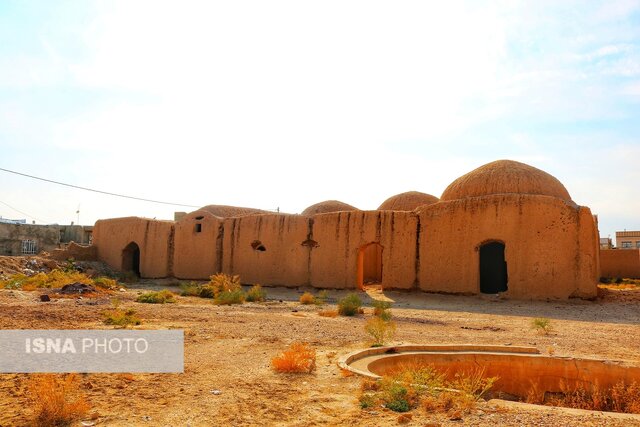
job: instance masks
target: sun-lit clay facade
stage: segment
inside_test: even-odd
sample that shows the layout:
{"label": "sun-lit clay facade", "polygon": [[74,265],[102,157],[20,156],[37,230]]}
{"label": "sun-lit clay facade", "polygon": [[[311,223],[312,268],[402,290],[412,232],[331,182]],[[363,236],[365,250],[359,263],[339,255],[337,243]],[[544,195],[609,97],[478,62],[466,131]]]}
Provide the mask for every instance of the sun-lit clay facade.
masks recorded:
{"label": "sun-lit clay facade", "polygon": [[243,283],[258,283],[269,286],[311,286],[319,288],[356,289],[371,283],[380,283],[383,288],[466,294],[499,293],[512,298],[536,299],[577,297],[590,298],[595,296],[599,273],[599,245],[596,221],[588,208],[576,205],[563,185],[555,178],[540,170],[518,162],[503,160],[487,164],[454,181],[439,198],[420,192],[403,193],[388,199],[376,211],[364,211],[335,200],[315,204],[299,215],[266,212],[254,209],[211,205],[188,214],[175,221],[161,221],[139,218],[102,219],[95,224],[94,241],[99,259],[120,270],[132,270],[144,277],[153,278],[205,279],[217,272],[240,275]]}

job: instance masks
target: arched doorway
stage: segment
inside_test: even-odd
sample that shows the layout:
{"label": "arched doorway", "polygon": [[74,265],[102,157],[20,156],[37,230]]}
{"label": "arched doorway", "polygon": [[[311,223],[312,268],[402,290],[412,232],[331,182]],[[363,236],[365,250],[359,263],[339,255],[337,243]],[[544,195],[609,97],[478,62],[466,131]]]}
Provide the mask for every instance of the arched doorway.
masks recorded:
{"label": "arched doorway", "polygon": [[131,242],[123,249],[122,254],[122,270],[134,272],[138,276],[140,276],[140,251],[139,247],[135,242]]}
{"label": "arched doorway", "polygon": [[358,255],[358,285],[361,289],[370,285],[381,285],[382,281],[382,274],[383,270],[382,259],[383,246],[376,242],[373,242],[360,247]]}
{"label": "arched doorway", "polygon": [[494,241],[483,244],[480,248],[480,293],[495,294],[501,292],[507,291],[508,276],[507,273],[507,264],[505,260],[505,245],[501,242]]}

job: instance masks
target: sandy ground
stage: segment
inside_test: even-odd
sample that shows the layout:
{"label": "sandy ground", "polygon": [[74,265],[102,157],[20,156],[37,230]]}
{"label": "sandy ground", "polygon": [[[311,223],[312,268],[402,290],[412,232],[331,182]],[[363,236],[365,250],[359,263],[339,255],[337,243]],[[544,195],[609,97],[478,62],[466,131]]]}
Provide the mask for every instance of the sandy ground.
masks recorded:
{"label": "sandy ground", "polygon": [[[181,296],[176,304],[154,305],[134,303],[140,289],[160,288],[158,283],[144,282],[118,295],[125,307],[134,307],[144,322],[139,328],[148,329],[180,328],[185,330],[185,374],[97,374],[81,375],[82,388],[98,416],[95,425],[122,426],[196,426],[275,425],[291,426],[338,425],[378,426],[398,425],[398,414],[382,409],[360,410],[357,399],[361,379],[355,376],[344,377],[335,364],[340,355],[369,346],[363,326],[372,311],[368,307],[364,316],[328,318],[319,316],[316,312],[335,307],[335,301],[347,293],[335,291],[329,293],[329,306],[301,306],[297,301],[304,289],[267,288],[269,300],[265,303],[248,303],[241,306],[216,307],[210,300]],[[555,302],[508,301],[491,298],[388,292],[384,295],[395,302],[393,310],[398,329],[394,343],[458,343],[531,345],[546,353],[551,349],[558,355],[632,360],[640,363],[640,291],[607,291],[604,298],[593,302],[578,300]],[[39,303],[38,292],[0,290],[0,329],[109,329],[101,321],[101,312],[110,307],[109,299],[87,300],[60,299],[49,303]],[[416,409],[409,425],[547,426],[640,425],[628,420],[617,420],[595,415],[566,415],[559,411],[543,412],[515,409],[504,410],[484,402],[460,421],[449,420],[445,414],[431,414]],[[0,374],[0,426],[29,426],[32,415],[25,387],[26,375]],[[274,373],[270,368],[270,360],[294,341],[308,342],[317,349],[317,370],[313,374],[287,375]],[[537,334],[529,328],[532,317],[549,317],[555,331],[546,337]],[[362,294],[364,300],[370,302],[368,295]]]}

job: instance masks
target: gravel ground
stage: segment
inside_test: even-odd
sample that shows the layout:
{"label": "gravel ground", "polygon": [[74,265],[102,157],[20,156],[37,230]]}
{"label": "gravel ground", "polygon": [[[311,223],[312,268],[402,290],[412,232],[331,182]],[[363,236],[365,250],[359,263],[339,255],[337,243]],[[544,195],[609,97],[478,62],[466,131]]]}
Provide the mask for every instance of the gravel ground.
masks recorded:
{"label": "gravel ground", "polygon": [[[345,292],[329,291],[329,305],[322,307],[300,305],[297,301],[305,289],[267,288],[269,301],[221,308],[204,299],[179,297],[177,304],[155,305],[135,303],[134,299],[142,289],[158,288],[168,283],[146,281],[117,294],[124,308],[134,308],[143,320],[142,329],[185,329],[185,374],[92,374],[80,376],[81,386],[97,416],[95,425],[121,426],[142,425],[156,426],[265,425],[301,426],[328,425],[389,426],[398,424],[398,414],[382,409],[361,411],[357,401],[361,378],[342,375],[336,364],[340,355],[369,346],[364,325],[372,309],[355,318],[320,317],[317,311],[335,308],[335,303]],[[499,344],[534,346],[544,353],[553,351],[556,355],[630,360],[640,363],[640,290],[606,290],[598,301],[573,300],[564,302],[512,301],[490,298],[415,293],[385,292],[384,296],[394,302],[393,313],[398,326],[394,344],[408,343]],[[48,303],[39,302],[39,292],[0,290],[0,329],[109,329],[101,321],[101,312],[111,305],[108,297],[91,300],[58,299]],[[415,410],[408,425],[531,426],[640,426],[640,422],[591,414],[571,414],[555,409],[541,411],[527,408],[507,408],[484,401],[472,412],[455,421],[444,415]],[[0,426],[31,425],[33,415],[26,387],[28,375],[0,374]],[[270,368],[270,360],[294,341],[308,342],[317,349],[317,371],[307,375],[286,375],[274,373]],[[529,327],[532,317],[551,318],[553,333],[539,336]],[[366,302],[372,301],[367,295],[361,294]]]}

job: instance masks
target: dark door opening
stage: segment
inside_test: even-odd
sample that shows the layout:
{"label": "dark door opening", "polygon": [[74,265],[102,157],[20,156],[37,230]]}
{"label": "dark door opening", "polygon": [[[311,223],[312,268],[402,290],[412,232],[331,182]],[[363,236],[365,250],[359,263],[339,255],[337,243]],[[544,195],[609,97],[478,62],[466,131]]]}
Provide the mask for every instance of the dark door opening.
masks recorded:
{"label": "dark door opening", "polygon": [[361,247],[359,250],[358,263],[358,283],[361,288],[368,285],[381,284],[382,282],[382,273],[383,269],[382,262],[382,255],[383,247],[378,243],[374,242]]}
{"label": "dark door opening", "polygon": [[135,242],[131,242],[126,246],[122,252],[122,270],[127,271],[134,272],[138,276],[140,276],[140,251],[139,247]]}
{"label": "dark door opening", "polygon": [[480,247],[480,289],[481,293],[492,294],[507,291],[508,276],[507,273],[507,265],[504,254],[505,248],[505,244],[498,242],[491,242],[485,244]]}

